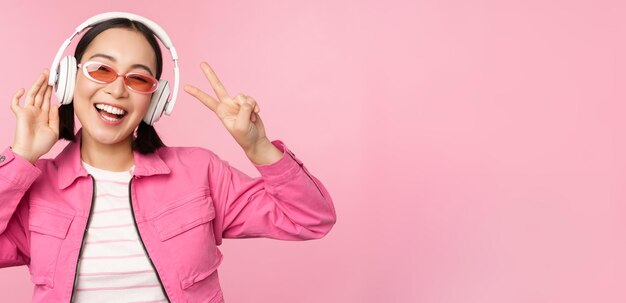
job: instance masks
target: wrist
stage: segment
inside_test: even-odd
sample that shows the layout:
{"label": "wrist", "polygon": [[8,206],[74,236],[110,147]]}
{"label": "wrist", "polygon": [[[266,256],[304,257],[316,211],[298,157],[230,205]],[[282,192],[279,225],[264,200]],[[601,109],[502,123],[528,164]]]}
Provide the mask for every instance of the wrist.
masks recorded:
{"label": "wrist", "polygon": [[32,164],[34,165],[35,163],[38,159],[38,157],[29,153],[25,151],[21,148],[17,146],[12,146],[11,149],[13,153],[22,158],[28,161]]}
{"label": "wrist", "polygon": [[269,141],[266,137],[265,139],[256,144],[249,149],[245,152],[250,161],[257,165],[265,165],[274,163],[282,158],[283,154],[280,150]]}

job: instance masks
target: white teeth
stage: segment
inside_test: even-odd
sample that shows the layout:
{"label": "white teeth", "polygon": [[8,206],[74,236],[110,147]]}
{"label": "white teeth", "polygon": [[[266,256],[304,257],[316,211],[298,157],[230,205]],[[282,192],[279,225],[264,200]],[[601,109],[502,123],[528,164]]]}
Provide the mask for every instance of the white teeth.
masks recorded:
{"label": "white teeth", "polygon": [[127,112],[122,109],[108,105],[102,104],[96,104],[96,108],[100,109],[109,113],[119,115],[123,115]]}

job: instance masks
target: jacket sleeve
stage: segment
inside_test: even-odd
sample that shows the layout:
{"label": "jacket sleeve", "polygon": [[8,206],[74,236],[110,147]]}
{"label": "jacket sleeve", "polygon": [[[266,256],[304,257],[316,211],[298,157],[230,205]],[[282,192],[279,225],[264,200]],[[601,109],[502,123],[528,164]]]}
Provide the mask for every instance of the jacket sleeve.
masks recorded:
{"label": "jacket sleeve", "polygon": [[0,155],[0,267],[6,267],[30,264],[29,244],[28,219],[28,189],[41,173],[41,171],[26,160],[13,153],[10,148],[6,148]]}
{"label": "jacket sleeve", "polygon": [[262,177],[252,178],[233,167],[213,153],[209,173],[210,192],[215,206],[216,214],[214,225],[217,244],[221,244],[222,238],[240,238],[263,237],[285,240],[304,240],[321,238],[329,232],[336,220],[335,210],[329,193],[319,180],[312,175],[303,164],[279,139],[271,142],[284,154],[277,162],[267,165],[255,165]]}

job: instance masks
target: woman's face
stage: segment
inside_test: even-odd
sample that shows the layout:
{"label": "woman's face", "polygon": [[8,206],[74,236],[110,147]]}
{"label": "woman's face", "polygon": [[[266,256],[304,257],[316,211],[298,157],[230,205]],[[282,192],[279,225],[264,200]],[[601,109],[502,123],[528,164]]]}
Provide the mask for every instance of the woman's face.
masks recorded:
{"label": "woman's face", "polygon": [[[125,86],[123,76],[110,83],[98,83],[87,78],[79,67],[77,78],[73,104],[75,112],[83,128],[83,139],[102,144],[114,144],[130,140],[134,131],[145,115],[151,98],[151,94],[142,94],[130,90]],[[121,28],[113,28],[101,32],[88,46],[79,63],[83,64],[90,61],[97,61],[113,67],[120,74],[125,74],[129,72],[138,72],[155,76],[156,66],[156,56],[153,49],[145,37],[137,31]],[[124,113],[119,117],[97,107],[103,108],[103,105],[108,105],[104,108],[117,114]]]}

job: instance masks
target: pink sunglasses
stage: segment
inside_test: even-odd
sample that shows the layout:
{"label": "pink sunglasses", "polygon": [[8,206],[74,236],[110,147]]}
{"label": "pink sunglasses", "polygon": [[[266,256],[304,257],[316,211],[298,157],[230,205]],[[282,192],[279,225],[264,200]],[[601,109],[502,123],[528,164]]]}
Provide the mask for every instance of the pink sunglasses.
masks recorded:
{"label": "pink sunglasses", "polygon": [[123,77],[125,85],[132,91],[139,93],[146,94],[152,93],[157,89],[158,83],[157,79],[147,74],[132,72],[124,74],[120,74],[111,66],[95,61],[89,61],[82,64],[78,64],[78,67],[82,69],[84,75],[91,80],[98,83],[110,83],[114,81],[119,77]]}

